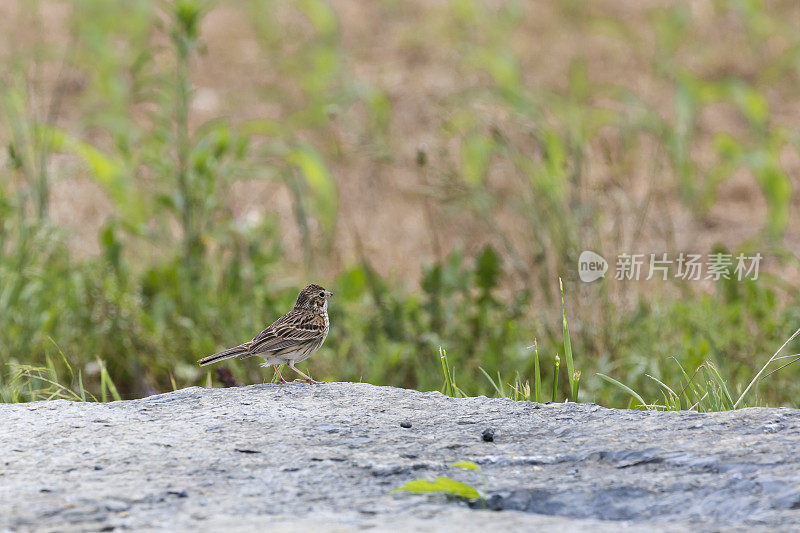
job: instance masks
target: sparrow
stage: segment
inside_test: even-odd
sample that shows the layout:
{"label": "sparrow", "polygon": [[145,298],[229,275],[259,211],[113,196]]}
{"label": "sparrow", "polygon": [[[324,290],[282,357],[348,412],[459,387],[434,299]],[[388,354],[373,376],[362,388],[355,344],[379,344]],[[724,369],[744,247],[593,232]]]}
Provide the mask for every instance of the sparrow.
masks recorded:
{"label": "sparrow", "polygon": [[272,366],[279,377],[278,383],[288,383],[280,373],[278,365],[285,364],[311,384],[325,383],[313,379],[296,368],[295,364],[308,358],[321,347],[329,331],[329,320],[327,312],[328,300],[333,294],[317,284],[310,284],[299,293],[293,309],[279,318],[250,341],[203,358],[197,362],[203,366],[236,357],[241,359],[253,356],[262,357],[265,361],[262,366]]}

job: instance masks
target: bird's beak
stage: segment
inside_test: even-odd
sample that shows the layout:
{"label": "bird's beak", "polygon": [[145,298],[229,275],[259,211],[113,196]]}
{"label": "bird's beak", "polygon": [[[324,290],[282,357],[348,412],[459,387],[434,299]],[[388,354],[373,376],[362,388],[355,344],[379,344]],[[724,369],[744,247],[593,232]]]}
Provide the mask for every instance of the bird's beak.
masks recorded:
{"label": "bird's beak", "polygon": [[329,291],[325,291],[326,296],[326,300],[327,299],[333,296],[333,293]]}

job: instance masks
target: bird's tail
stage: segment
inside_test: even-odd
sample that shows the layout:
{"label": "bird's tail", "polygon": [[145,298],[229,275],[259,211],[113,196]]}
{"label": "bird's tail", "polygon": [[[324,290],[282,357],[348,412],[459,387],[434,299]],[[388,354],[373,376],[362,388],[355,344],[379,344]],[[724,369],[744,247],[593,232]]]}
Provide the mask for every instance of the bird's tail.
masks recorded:
{"label": "bird's tail", "polygon": [[249,353],[249,348],[250,342],[247,342],[235,347],[227,349],[204,358],[198,361],[199,365],[203,366],[234,357],[245,356]]}

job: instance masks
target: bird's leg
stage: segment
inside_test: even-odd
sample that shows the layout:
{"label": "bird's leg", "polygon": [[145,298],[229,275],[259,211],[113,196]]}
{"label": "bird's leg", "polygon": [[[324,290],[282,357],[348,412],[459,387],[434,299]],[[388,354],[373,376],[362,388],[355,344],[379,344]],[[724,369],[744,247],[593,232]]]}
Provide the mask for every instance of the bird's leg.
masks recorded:
{"label": "bird's leg", "polygon": [[278,384],[284,384],[288,383],[283,377],[280,372],[277,364],[273,365],[272,365],[279,379]]}
{"label": "bird's leg", "polygon": [[317,381],[313,379],[309,376],[305,374],[298,369],[292,364],[290,364],[289,367],[301,376],[310,384],[319,384],[326,383],[323,381]]}

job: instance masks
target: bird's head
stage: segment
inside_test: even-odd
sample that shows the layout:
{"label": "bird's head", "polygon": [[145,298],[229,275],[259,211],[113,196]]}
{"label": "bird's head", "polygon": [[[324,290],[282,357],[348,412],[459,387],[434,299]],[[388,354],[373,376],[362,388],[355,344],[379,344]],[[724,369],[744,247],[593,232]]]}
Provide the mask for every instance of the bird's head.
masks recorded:
{"label": "bird's head", "polygon": [[327,308],[327,301],[333,294],[332,292],[328,291],[321,286],[316,284],[311,284],[304,288],[299,294],[295,306],[296,309],[301,309],[311,311],[320,311]]}

